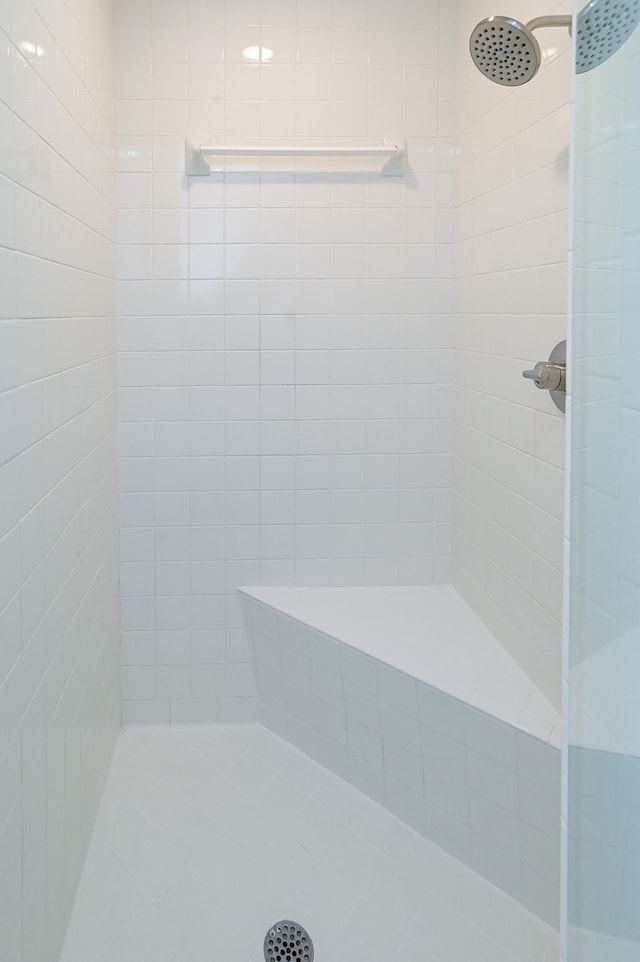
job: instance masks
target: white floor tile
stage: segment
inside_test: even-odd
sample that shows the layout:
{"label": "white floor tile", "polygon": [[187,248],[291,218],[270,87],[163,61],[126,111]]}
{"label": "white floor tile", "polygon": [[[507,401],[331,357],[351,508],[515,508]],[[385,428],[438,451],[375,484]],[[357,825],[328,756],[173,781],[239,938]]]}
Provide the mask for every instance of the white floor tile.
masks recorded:
{"label": "white floor tile", "polygon": [[314,941],[319,962],[549,962],[558,940],[550,929],[442,850],[404,826],[390,814],[258,725],[230,725],[201,729],[141,730],[124,734],[119,743],[61,960],[65,962],[263,962],[262,941],[269,926],[281,918],[292,918],[306,926]]}
{"label": "white floor tile", "polygon": [[153,959],[159,962],[172,962],[182,945],[175,916],[168,916],[155,906],[151,907],[138,917],[110,946],[113,957],[120,962],[142,962],[146,959]]}
{"label": "white floor tile", "polygon": [[416,942],[423,946],[426,954],[447,962],[467,962],[473,958],[473,950],[479,935],[478,927],[465,917],[465,906],[460,902],[456,907],[435,896],[425,907],[420,909],[405,929],[406,934]]}
{"label": "white floor tile", "polygon": [[554,941],[553,931],[520,905],[498,890],[489,910],[483,928],[484,935],[510,952],[521,962],[537,962],[540,958],[544,959],[550,943]]}
{"label": "white floor tile", "polygon": [[367,960],[371,959],[382,960],[393,958],[397,947],[404,938],[404,933],[391,913],[379,914],[376,907],[368,904],[366,900],[361,900],[356,906],[336,935],[332,948],[328,956],[329,960],[334,957],[333,952],[339,958],[346,958]]}

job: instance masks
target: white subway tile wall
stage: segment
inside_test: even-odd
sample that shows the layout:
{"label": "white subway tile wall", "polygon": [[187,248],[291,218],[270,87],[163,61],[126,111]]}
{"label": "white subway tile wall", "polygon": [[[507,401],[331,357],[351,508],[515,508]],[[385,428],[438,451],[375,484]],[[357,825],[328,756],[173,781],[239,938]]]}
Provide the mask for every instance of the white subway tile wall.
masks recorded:
{"label": "white subway tile wall", "polygon": [[[544,56],[539,74],[525,86],[509,89],[494,84],[481,75],[468,56],[468,39],[473,26],[484,17],[504,12],[472,0],[459,0],[456,27],[457,95],[455,189],[455,323],[453,583],[556,707],[560,703],[564,462],[564,419],[547,394],[523,379],[520,372],[547,358],[555,344],[566,337],[568,221],[568,155],[570,131],[571,42],[567,29],[547,29],[536,32]],[[525,23],[542,12],[535,0],[513,0],[507,14]],[[551,4],[545,13],[571,13],[571,3]]]}
{"label": "white subway tile wall", "polygon": [[[118,291],[121,407],[122,607],[124,720],[130,723],[237,720],[257,717],[256,691],[235,591],[238,584],[420,584],[450,581],[451,237],[453,98],[453,9],[445,0],[397,3],[359,0],[243,3],[121,0],[116,3],[119,221]],[[407,137],[411,170],[405,178],[382,177],[379,163],[359,160],[234,160],[206,177],[185,178],[184,137],[198,144],[376,146]]]}
{"label": "white subway tile wall", "polygon": [[6,962],[57,962],[119,727],[118,545],[116,444],[115,191],[111,4],[106,0],[47,3],[18,0],[0,5],[0,491],[0,956]]}

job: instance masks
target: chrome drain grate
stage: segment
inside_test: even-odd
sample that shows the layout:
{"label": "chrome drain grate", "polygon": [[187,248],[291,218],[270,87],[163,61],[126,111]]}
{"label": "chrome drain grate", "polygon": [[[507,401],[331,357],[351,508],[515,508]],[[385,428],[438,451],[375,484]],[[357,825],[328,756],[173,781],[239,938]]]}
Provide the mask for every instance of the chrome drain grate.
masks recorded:
{"label": "chrome drain grate", "polygon": [[298,923],[288,920],[282,920],[273,924],[269,929],[264,940],[264,957],[267,962],[313,962],[314,956],[314,949],[312,941],[306,930]]}

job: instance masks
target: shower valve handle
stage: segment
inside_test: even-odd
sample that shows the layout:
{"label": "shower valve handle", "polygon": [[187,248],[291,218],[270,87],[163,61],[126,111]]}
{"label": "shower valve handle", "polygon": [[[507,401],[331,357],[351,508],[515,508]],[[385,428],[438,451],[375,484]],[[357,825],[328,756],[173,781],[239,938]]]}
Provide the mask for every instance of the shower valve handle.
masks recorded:
{"label": "shower valve handle", "polygon": [[562,364],[541,361],[536,364],[533,370],[527,370],[523,371],[523,377],[533,380],[536,387],[540,389],[552,391],[561,391],[565,390],[566,365]]}
{"label": "shower valve handle", "polygon": [[549,391],[552,401],[561,411],[565,412],[566,402],[567,380],[566,351],[566,339],[556,345],[550,355],[548,361],[539,361],[532,370],[526,370],[522,372],[524,377],[532,380],[537,388]]}

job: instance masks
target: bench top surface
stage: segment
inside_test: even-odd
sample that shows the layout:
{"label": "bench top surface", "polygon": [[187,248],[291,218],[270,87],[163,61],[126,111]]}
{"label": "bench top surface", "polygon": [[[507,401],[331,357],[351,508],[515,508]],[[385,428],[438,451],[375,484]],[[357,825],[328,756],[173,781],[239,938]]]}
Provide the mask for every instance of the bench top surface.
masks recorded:
{"label": "bench top surface", "polygon": [[452,586],[313,588],[305,587],[245,587],[240,591],[302,623],[363,652],[557,747],[560,743],[560,716],[555,708],[497,640]]}

